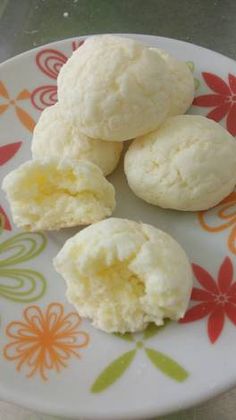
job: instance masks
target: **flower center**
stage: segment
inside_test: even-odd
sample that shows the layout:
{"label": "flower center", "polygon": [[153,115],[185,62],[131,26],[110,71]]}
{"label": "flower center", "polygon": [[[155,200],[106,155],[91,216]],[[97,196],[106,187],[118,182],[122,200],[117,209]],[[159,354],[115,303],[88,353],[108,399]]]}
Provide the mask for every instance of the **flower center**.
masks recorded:
{"label": "flower center", "polygon": [[140,349],[141,347],[142,349],[143,345],[142,341],[138,341],[137,343],[136,341],[136,348]]}
{"label": "flower center", "polygon": [[45,348],[52,347],[55,341],[55,336],[49,331],[42,331],[40,335],[39,336],[39,341],[41,346]]}
{"label": "flower center", "polygon": [[219,304],[223,305],[228,302],[228,296],[226,294],[222,293],[221,293],[217,295],[215,295],[215,301],[218,305]]}
{"label": "flower center", "polygon": [[230,95],[232,96],[228,96],[226,99],[226,103],[236,103],[236,95]]}

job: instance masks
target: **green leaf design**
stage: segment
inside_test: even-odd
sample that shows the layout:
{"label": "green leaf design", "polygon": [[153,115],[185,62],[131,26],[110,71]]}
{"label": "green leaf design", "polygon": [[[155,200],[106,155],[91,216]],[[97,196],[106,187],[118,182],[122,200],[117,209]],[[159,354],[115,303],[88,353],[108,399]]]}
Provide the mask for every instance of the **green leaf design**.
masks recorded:
{"label": "green leaf design", "polygon": [[11,301],[28,303],[37,300],[45,293],[46,287],[46,281],[43,275],[31,269],[24,269],[14,268],[15,265],[29,260],[36,257],[45,248],[46,242],[45,236],[39,233],[21,233],[11,237],[0,244],[0,296]]}
{"label": "green leaf design", "polygon": [[0,235],[2,233],[4,224],[4,218],[2,214],[0,214]]}
{"label": "green leaf design", "polygon": [[193,61],[186,61],[186,63],[192,73],[194,72],[195,66]]}
{"label": "green leaf design", "polygon": [[199,89],[200,85],[200,81],[196,78],[194,78],[194,82],[195,90]]}
{"label": "green leaf design", "polygon": [[46,240],[45,236],[40,233],[26,233],[28,232],[16,235],[5,241],[0,244],[0,268],[21,263],[34,258],[42,252],[46,245]]}
{"label": "green leaf design", "polygon": [[115,381],[119,379],[120,376],[124,373],[131,363],[136,353],[136,349],[132,350],[123,354],[118,358],[113,361],[109,366],[105,368],[102,372],[97,378],[93,384],[91,388],[91,392],[96,393],[102,392],[104,390],[114,383]]}
{"label": "green leaf design", "polygon": [[[194,62],[190,61],[187,61],[186,63],[192,73],[194,73],[195,67]],[[194,78],[194,82],[195,90],[199,89],[200,85],[200,81],[196,78]]]}
{"label": "green leaf design", "polygon": [[46,287],[46,281],[43,275],[34,270],[22,269],[0,269],[0,276],[3,278],[0,278],[0,296],[12,301],[26,303],[32,302],[40,298],[45,293]]}
{"label": "green leaf design", "polygon": [[164,324],[162,326],[158,326],[153,323],[150,323],[147,327],[144,332],[143,337],[145,340],[150,338],[154,336],[163,330],[170,322],[169,318],[164,321]]}
{"label": "green leaf design", "polygon": [[174,360],[167,356],[163,353],[159,352],[154,349],[150,348],[145,348],[145,351],[148,357],[155,367],[159,369],[161,372],[175,380],[179,382],[185,381],[188,376],[188,372],[176,362]]}
{"label": "green leaf design", "polygon": [[114,333],[113,335],[116,337],[120,338],[126,341],[132,342],[134,339],[133,340],[133,335],[130,333],[120,334],[122,333]]}

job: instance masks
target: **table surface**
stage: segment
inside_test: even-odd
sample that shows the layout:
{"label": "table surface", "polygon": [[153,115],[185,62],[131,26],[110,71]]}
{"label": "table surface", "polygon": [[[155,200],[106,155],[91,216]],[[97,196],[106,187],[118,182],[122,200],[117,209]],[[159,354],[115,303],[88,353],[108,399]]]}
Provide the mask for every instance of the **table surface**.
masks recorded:
{"label": "table surface", "polygon": [[[138,0],[0,0],[0,62],[22,52],[49,42],[79,35],[99,33],[142,33],[174,38],[194,43],[219,52],[236,60],[236,0],[230,0]],[[162,420],[236,420],[236,389],[235,389],[202,405],[183,412],[163,417]],[[0,420],[51,420],[57,418],[33,413],[4,402],[0,402]]]}

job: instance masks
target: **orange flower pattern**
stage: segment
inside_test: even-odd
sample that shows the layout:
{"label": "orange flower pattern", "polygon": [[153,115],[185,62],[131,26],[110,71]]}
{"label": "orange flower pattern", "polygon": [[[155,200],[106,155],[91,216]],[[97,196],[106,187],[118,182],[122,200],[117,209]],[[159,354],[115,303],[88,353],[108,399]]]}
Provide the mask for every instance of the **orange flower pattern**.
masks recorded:
{"label": "orange flower pattern", "polygon": [[52,370],[60,372],[62,368],[67,367],[68,360],[73,356],[80,358],[80,354],[79,350],[87,346],[89,341],[89,335],[85,332],[80,330],[81,318],[77,313],[71,312],[66,315],[64,313],[63,304],[54,302],[48,305],[44,313],[39,306],[33,305],[26,308],[23,313],[23,321],[14,321],[9,324],[6,329],[6,335],[10,338],[10,342],[6,344],[3,350],[4,357],[9,361],[15,361],[18,372],[24,366],[28,372],[26,377],[31,377],[37,373],[44,380],[48,380],[47,371]]}
{"label": "orange flower pattern", "polygon": [[231,252],[236,255],[236,192],[232,192],[229,196],[224,199],[219,205],[209,211],[203,211],[198,213],[198,219],[203,229],[209,232],[213,233],[217,233],[229,228],[230,232],[228,238],[228,246]]}
{"label": "orange flower pattern", "polygon": [[26,128],[32,133],[35,125],[35,122],[29,114],[20,106],[18,104],[19,101],[29,100],[31,96],[30,92],[26,89],[22,90],[17,96],[16,98],[12,99],[11,99],[7,89],[2,81],[0,81],[0,97],[1,101],[0,106],[0,115],[7,111],[10,106],[13,106],[15,110],[17,116],[20,121],[24,126]]}

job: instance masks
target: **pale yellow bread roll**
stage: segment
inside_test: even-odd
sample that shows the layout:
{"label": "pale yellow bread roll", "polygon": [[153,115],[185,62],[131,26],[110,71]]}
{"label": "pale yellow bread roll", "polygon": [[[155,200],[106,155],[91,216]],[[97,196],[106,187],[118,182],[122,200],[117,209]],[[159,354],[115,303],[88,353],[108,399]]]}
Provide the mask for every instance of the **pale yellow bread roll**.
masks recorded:
{"label": "pale yellow bread roll", "polygon": [[188,305],[192,286],[192,275],[191,268],[185,253],[179,244],[171,236],[152,226],[123,219],[111,218],[92,225],[86,228],[68,240],[54,260],[54,265],[59,274],[63,276],[67,285],[67,298],[75,307],[81,316],[90,318],[94,326],[107,332],[134,332],[143,330],[149,322],[153,322],[157,325],[162,325],[165,317],[177,320],[183,316]]}
{"label": "pale yellow bread roll", "polygon": [[66,158],[72,160],[85,160],[90,161],[100,167],[104,175],[106,176],[112,172],[117,166],[123,147],[123,142],[116,142],[104,141],[90,138],[84,134],[75,126],[67,121],[65,121],[60,111],[58,103],[45,109],[42,113],[34,129],[31,149],[32,151],[33,159],[44,159],[45,157],[57,160],[60,162]]}
{"label": "pale yellow bread roll", "polygon": [[164,60],[148,47],[134,40],[110,35],[90,37],[70,58],[61,69],[58,78],[58,100],[64,117],[89,137],[113,141],[121,141],[131,139],[156,129],[164,120],[168,114],[170,105],[169,100],[170,92],[168,68]]}
{"label": "pale yellow bread roll", "polygon": [[6,194],[9,201],[14,222],[17,226],[31,231],[48,230],[57,230],[61,228],[66,227],[89,224],[100,220],[111,215],[115,207],[115,194],[114,187],[106,179],[99,168],[90,162],[84,161],[73,162],[68,160],[60,163],[53,161],[47,161],[36,160],[27,162],[11,172],[4,178],[2,187]]}
{"label": "pale yellow bread roll", "polygon": [[219,124],[207,118],[200,116],[181,115],[169,118],[158,130],[137,139],[133,142],[126,153],[124,166],[129,186],[136,195],[149,203],[165,208],[189,211],[206,210],[216,205],[234,190],[236,182],[236,140]]}

